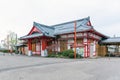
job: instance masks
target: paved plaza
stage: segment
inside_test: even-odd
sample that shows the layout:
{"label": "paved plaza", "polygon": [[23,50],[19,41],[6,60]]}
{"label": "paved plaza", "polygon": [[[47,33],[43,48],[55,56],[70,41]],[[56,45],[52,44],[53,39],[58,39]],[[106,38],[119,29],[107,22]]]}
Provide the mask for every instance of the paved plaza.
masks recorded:
{"label": "paved plaza", "polygon": [[8,54],[2,55],[4,54],[0,53],[0,80],[120,80],[120,59],[119,57],[115,58],[105,58],[87,59],[70,59],[52,58],[46,58],[35,56],[30,56],[32,57],[20,55],[12,55]]}

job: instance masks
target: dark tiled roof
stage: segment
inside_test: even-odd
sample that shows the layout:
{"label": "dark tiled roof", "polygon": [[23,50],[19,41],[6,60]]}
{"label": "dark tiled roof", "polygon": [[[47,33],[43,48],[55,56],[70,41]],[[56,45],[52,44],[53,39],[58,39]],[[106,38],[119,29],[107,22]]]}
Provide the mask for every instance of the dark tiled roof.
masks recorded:
{"label": "dark tiled roof", "polygon": [[116,43],[120,43],[120,37],[112,37],[114,38],[109,38],[105,40],[102,41],[103,44]]}
{"label": "dark tiled roof", "polygon": [[22,44],[16,44],[15,47],[21,47],[26,46],[28,45]]}
{"label": "dark tiled roof", "polygon": [[88,26],[87,24],[90,20],[90,18],[89,17],[81,19],[68,22],[64,23],[51,26],[44,25],[39,23],[34,22],[33,26],[37,27],[40,31],[43,31],[41,32],[47,36],[55,37],[54,36],[54,35],[58,35],[61,34],[74,32],[74,21],[78,22],[77,23],[76,30],[77,32],[89,30],[93,28],[92,26]]}
{"label": "dark tiled roof", "polygon": [[33,26],[37,27],[41,32],[42,30],[42,32],[44,35],[54,37],[54,28],[52,27],[41,24],[34,22]]}
{"label": "dark tiled roof", "polygon": [[27,35],[19,38],[22,39],[27,39],[37,37],[43,36],[43,34],[37,33],[36,34],[28,35]]}
{"label": "dark tiled roof", "polygon": [[[60,24],[49,26],[34,22],[33,25],[35,27],[41,31],[43,33],[41,34],[47,36],[51,37],[55,37],[55,35],[65,34],[66,33],[70,33],[74,32],[74,22],[76,21],[77,25],[76,26],[76,32],[88,31],[89,30],[93,29],[92,25],[89,25],[86,23],[90,22],[90,18],[88,17],[86,18],[85,18],[77,20],[72,21]],[[22,38],[27,38],[25,39],[30,38],[37,37],[38,35],[38,37],[42,35],[39,33],[40,34],[29,35]]]}
{"label": "dark tiled roof", "polygon": [[55,30],[54,35],[58,35],[61,34],[74,32],[74,22],[76,21],[77,23],[76,30],[77,32],[89,30],[93,28],[92,26],[88,26],[87,24],[90,20],[90,18],[88,17],[86,18],[82,18],[84,19],[77,20],[72,21],[60,24],[55,25],[51,26],[55,28]]}

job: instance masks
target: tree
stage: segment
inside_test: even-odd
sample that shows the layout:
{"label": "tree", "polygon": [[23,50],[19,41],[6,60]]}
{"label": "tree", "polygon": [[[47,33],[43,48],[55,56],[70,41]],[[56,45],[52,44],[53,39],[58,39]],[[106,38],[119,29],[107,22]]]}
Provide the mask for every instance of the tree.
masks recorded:
{"label": "tree", "polygon": [[17,39],[18,41],[17,36],[18,35],[14,32],[9,31],[8,35],[7,36],[7,43],[10,50],[15,50],[15,46],[17,43]]}

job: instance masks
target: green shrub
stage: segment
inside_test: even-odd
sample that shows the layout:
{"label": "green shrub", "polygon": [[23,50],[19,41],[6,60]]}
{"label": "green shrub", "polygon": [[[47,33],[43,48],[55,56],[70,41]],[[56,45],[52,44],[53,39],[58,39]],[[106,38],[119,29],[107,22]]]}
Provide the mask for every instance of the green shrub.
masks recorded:
{"label": "green shrub", "polygon": [[[71,49],[67,50],[66,50],[62,52],[58,52],[57,54],[53,53],[52,54],[48,54],[48,57],[52,57],[63,58],[74,58],[74,51]],[[76,53],[76,58],[83,58],[81,55],[77,54]]]}
{"label": "green shrub", "polygon": [[76,57],[79,58],[83,58],[83,56],[79,54],[76,54]]}
{"label": "green shrub", "polygon": [[62,55],[62,52],[59,52],[56,54],[61,55]]}
{"label": "green shrub", "polygon": [[66,57],[70,57],[69,56],[70,53],[74,53],[72,49],[68,49],[70,50],[66,50],[62,52],[62,55]]}
{"label": "green shrub", "polygon": [[9,53],[9,50],[5,49],[4,50],[0,50],[0,52],[7,53]]}
{"label": "green shrub", "polygon": [[74,58],[74,53],[69,53],[69,58]]}
{"label": "green shrub", "polygon": [[47,57],[56,57],[56,54],[54,53],[50,54],[49,53]]}
{"label": "green shrub", "polygon": [[[74,53],[69,53],[69,58],[74,58]],[[80,54],[76,54],[76,58],[83,58]]]}

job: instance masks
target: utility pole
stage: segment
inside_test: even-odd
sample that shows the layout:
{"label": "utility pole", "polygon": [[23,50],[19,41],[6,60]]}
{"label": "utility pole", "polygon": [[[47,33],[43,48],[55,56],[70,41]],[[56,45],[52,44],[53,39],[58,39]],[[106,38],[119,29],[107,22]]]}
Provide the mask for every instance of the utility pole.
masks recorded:
{"label": "utility pole", "polygon": [[74,25],[74,59],[76,59],[76,28],[77,22],[75,20]]}

